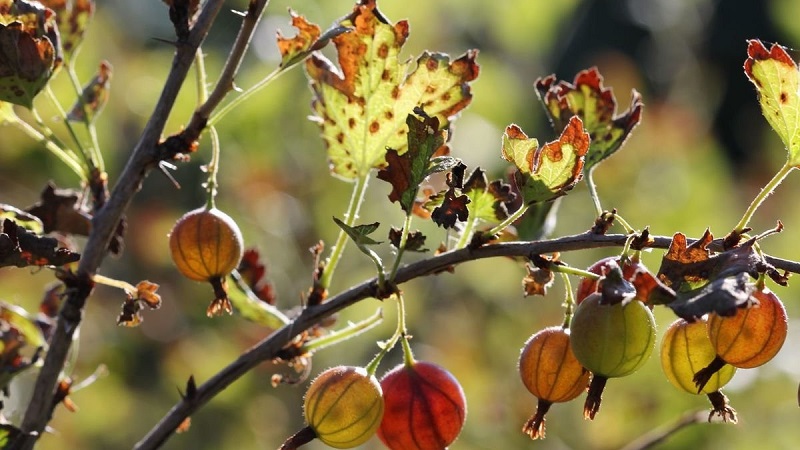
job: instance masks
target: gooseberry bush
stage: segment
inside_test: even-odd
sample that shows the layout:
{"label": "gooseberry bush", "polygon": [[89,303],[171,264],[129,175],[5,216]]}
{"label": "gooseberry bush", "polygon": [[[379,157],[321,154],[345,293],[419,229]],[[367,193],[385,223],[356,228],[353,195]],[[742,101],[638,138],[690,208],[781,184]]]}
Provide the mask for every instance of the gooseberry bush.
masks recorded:
{"label": "gooseberry bush", "polygon": [[[129,205],[154,169],[170,177],[197,154],[211,154],[203,172],[204,205],[191,205],[157,246],[168,248],[177,274],[208,285],[208,321],[245,320],[262,327],[262,339],[208,379],[198,381],[188,370],[172,407],[133,447],[140,449],[160,448],[177,432],[192,433],[190,417],[236,381],[263,363],[291,367],[263,383],[263,390],[307,388],[302,405],[295,405],[307,426],[287,432],[280,449],[294,449],[316,440],[335,448],[355,448],[373,439],[390,449],[442,449],[452,446],[468,424],[469,393],[462,388],[457,371],[413,354],[415,324],[407,317],[405,283],[433,275],[459,277],[461,263],[488,258],[512,258],[518,263],[524,294],[546,296],[558,273],[564,285],[563,319],[547,328],[526,330],[517,364],[519,378],[508,376],[531,396],[532,416],[518,418],[522,431],[533,439],[545,438],[545,416],[553,405],[584,397],[583,416],[590,421],[600,414],[604,392],[612,400],[615,383],[632,381],[660,342],[660,358],[666,380],[685,394],[704,394],[712,404],[708,417],[736,423],[738,414],[721,390],[737,372],[766,364],[777,354],[789,334],[787,312],[777,295],[800,264],[766,254],[759,243],[784,229],[752,230],[750,224],[760,205],[800,163],[800,77],[797,65],[783,46],[748,40],[743,66],[767,121],[787,148],[786,162],[744,211],[741,220],[716,240],[708,229],[698,239],[673,229],[667,237],[622,219],[623,211],[603,207],[592,173],[622,147],[644,117],[644,98],[634,90],[628,108],[619,113],[615,96],[596,67],[581,70],[571,81],[543,75],[533,84],[556,138],[542,143],[512,123],[498,139],[497,157],[507,161],[508,172],[497,177],[450,152],[455,120],[472,103],[472,87],[480,75],[477,49],[466,49],[458,58],[427,50],[411,61],[402,51],[411,31],[408,21],[393,22],[381,13],[375,0],[360,0],[326,31],[292,11],[293,38],[277,33],[281,64],[252,87],[234,89],[237,73],[268,1],[252,0],[241,14],[241,27],[218,76],[207,70],[202,45],[224,5],[223,1],[164,0],[163,14],[174,24],[174,58],[160,98],[120,174],[107,173],[96,120],[110,98],[112,63],[103,60],[90,80],[79,81],[76,69],[81,41],[95,11],[94,1],[0,0],[0,122],[34,139],[78,178],[68,189],[48,184],[31,207],[1,203],[0,266],[7,271],[30,267],[51,273],[59,283],[49,288],[38,312],[0,303],[3,405],[23,411],[17,418],[4,411],[0,444],[5,449],[32,448],[47,432],[56,409],[76,410],[70,394],[94,378],[72,379],[80,327],[98,284],[124,291],[117,323],[129,334],[162,304],[158,280],[122,281],[100,274],[107,255],[124,258],[124,239],[136,230],[137,218],[127,214]],[[233,217],[216,208],[227,149],[218,132],[228,115],[286,72],[302,67],[310,87],[310,117],[321,133],[320,159],[327,158],[333,183],[348,182],[353,191],[348,205],[317,204],[333,219],[339,237],[313,246],[311,280],[298,304],[278,304],[264,267],[286,263],[282,255],[251,247]],[[541,232],[550,219],[540,214],[585,181],[594,208],[586,214],[586,233],[527,241],[519,231],[522,222]],[[370,298],[397,309],[395,331],[376,342],[363,337],[384,319],[381,312],[356,322],[337,324],[338,312]],[[326,368],[312,377],[314,353],[360,339],[378,353],[369,361]],[[388,201],[399,206],[400,223],[360,222],[370,185],[388,188]],[[179,91],[194,70],[198,106],[177,130],[166,128]],[[332,289],[337,267],[343,258],[359,258],[375,269],[372,277],[344,289]],[[585,270],[569,264],[569,254],[602,247],[617,249]],[[67,77],[75,90],[72,106],[64,109],[49,83]],[[36,378],[29,398],[20,398],[15,385],[23,372]],[[666,249],[654,273],[642,261],[642,252]],[[58,109],[58,130],[38,112],[39,103]],[[665,331],[658,330],[654,312],[667,311],[675,320]],[[434,237],[415,229],[424,220],[446,231]],[[384,356],[402,352],[402,363],[387,369]],[[570,277],[578,279],[577,293],[572,292]]]}

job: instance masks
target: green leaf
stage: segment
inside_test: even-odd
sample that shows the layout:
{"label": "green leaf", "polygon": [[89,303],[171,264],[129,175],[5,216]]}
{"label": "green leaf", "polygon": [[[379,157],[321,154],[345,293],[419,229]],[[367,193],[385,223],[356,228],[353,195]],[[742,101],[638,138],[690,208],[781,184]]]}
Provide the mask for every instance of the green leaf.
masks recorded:
{"label": "green leaf", "polygon": [[616,152],[624,143],[631,132],[640,122],[643,105],[640,94],[636,90],[632,91],[631,105],[623,114],[616,115],[617,102],[611,89],[603,87],[603,78],[596,67],[578,72],[572,84],[566,81],[557,81],[554,75],[537,80],[535,84],[538,97],[543,104],[554,128],[560,130],[567,126],[572,116],[578,116],[583,122],[584,127],[591,137],[591,142],[585,160],[585,170],[589,171],[596,165]]}
{"label": "green leaf", "polygon": [[446,54],[424,52],[417,60],[415,68],[407,75],[409,64],[399,61],[399,53],[409,34],[408,22],[402,21],[392,26],[377,8],[375,0],[360,0],[351,14],[342,19],[340,25],[354,30],[332,38],[338,53],[339,68],[317,51],[306,60],[306,68],[314,95],[312,106],[314,114],[312,119],[320,125],[327,148],[332,173],[341,179],[350,180],[366,177],[372,169],[384,167],[387,148],[392,148],[401,156],[407,148],[405,120],[415,107],[423,107],[427,114],[438,119],[441,129],[446,129],[456,114],[471,102],[470,82],[478,76],[479,69],[475,61],[477,51],[470,51],[453,62]]}
{"label": "green leaf", "polygon": [[446,137],[446,133],[439,129],[439,120],[435,117],[430,117],[420,110],[421,116],[419,120],[412,114],[407,115],[408,133],[408,151],[401,155],[394,149],[389,149],[386,155],[387,166],[378,172],[378,178],[390,183],[393,188],[388,198],[393,202],[399,202],[402,208],[407,214],[411,213],[421,183],[434,171],[439,171],[447,165],[432,165],[431,160],[434,155],[444,155],[450,151],[444,144]]}
{"label": "green leaf", "polygon": [[266,327],[271,330],[276,330],[289,323],[289,319],[279,310],[274,306],[258,299],[254,294],[250,295],[242,290],[242,285],[237,282],[238,289],[229,289],[228,296],[237,314],[250,321]]}
{"label": "green leaf", "polygon": [[38,217],[21,210],[10,205],[0,203],[0,223],[5,219],[13,220],[18,225],[36,234],[42,234],[44,231],[43,223]]}
{"label": "green leaf", "polygon": [[471,199],[467,206],[469,212],[469,216],[489,222],[500,222],[508,217],[507,204],[513,201],[516,195],[512,191],[511,186],[501,180],[495,180],[489,183],[484,171],[477,167],[472,173],[461,190]]}
{"label": "green leaf", "polygon": [[788,152],[788,160],[790,165],[800,168],[800,94],[798,90],[800,83],[800,76],[797,65],[784,48],[777,44],[773,44],[768,50],[760,40],[748,40],[748,57],[744,65],[744,71],[748,78],[756,87],[763,115],[782,140]]}
{"label": "green leaf", "polygon": [[590,137],[584,130],[582,121],[574,115],[569,121],[558,140],[550,142],[539,148],[536,138],[529,138],[516,124],[508,126],[502,140],[502,156],[516,166],[515,182],[523,196],[524,201],[529,204],[549,201],[566,194],[581,179],[585,156],[589,147]]}

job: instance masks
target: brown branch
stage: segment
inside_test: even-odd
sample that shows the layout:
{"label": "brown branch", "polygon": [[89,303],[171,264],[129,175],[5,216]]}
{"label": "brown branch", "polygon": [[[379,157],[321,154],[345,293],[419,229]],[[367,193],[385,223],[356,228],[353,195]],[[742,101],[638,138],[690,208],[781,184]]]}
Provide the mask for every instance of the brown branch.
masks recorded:
{"label": "brown branch", "polygon": [[35,385],[34,392],[21,426],[22,434],[8,447],[12,449],[31,449],[52,417],[55,387],[72,343],[74,333],[80,324],[86,300],[92,289],[91,276],[95,273],[105,257],[109,243],[123,214],[149,171],[158,161],[157,145],[180,88],[184,82],[197,50],[203,42],[223,5],[224,0],[209,0],[204,6],[187,39],[177,44],[172,66],[157,104],[119,179],[108,201],[97,213],[91,222],[93,226],[81,259],[75,279],[78,285],[68,289],[68,295],[61,309],[56,329],[51,339],[49,348]]}
{"label": "brown branch", "polygon": [[666,426],[658,428],[641,436],[632,442],[625,446],[622,450],[644,450],[649,449],[663,442],[681,430],[691,425],[699,423],[706,422],[708,413],[705,409],[686,413],[679,418],[673,423],[667,424]]}
{"label": "brown branch", "polygon": [[[262,362],[274,360],[285,347],[297,336],[329,316],[360,301],[380,294],[377,276],[329,298],[326,302],[306,309],[294,320],[249,349],[198,388],[194,396],[180,400],[145,437],[134,448],[138,450],[158,449],[185,419],[236,380]],[[501,243],[473,249],[466,248],[445,253],[404,266],[398,271],[394,282],[400,284],[427,275],[438,273],[452,266],[469,261],[497,257],[529,257],[539,254],[580,250],[592,248],[623,246],[629,237],[625,235],[601,235],[586,233],[546,241]],[[767,257],[768,262],[781,269],[800,273],[800,263]],[[671,241],[671,237],[654,237],[650,246],[656,248],[667,248]],[[712,245],[721,247],[721,241],[715,241]]]}

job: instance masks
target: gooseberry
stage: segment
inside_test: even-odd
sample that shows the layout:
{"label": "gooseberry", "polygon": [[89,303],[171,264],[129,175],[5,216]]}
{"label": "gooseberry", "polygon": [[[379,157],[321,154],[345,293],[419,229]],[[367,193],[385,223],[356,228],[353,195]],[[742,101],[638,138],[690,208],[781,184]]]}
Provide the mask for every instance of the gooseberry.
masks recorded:
{"label": "gooseberry", "polygon": [[232,309],[225,289],[225,278],[238,266],[243,254],[243,240],[240,230],[232,218],[216,208],[200,208],[186,213],[177,221],[169,235],[170,252],[173,260],[179,271],[187,278],[198,281],[209,281],[215,289],[216,298],[209,307],[207,312],[210,317],[224,311],[230,313]]}
{"label": "gooseberry", "polygon": [[541,330],[530,337],[521,351],[518,367],[522,382],[531,393],[538,398],[536,413],[523,425],[523,431],[533,439],[545,438],[545,416],[553,403],[570,401],[585,391],[590,379],[590,372],[584,368],[574,355],[570,343],[570,330],[561,326],[555,326]]}
{"label": "gooseberry", "polygon": [[381,386],[376,378],[361,367],[338,366],[326,370],[313,380],[306,393],[304,400],[304,414],[308,426],[321,441],[334,448],[352,448],[363,444],[373,436],[380,425],[384,410],[384,402]]}
{"label": "gooseberry", "polygon": [[649,308],[639,301],[633,301],[606,305],[600,303],[602,294],[592,293],[576,308],[570,324],[571,340],[571,347],[578,361],[593,374],[584,410],[585,417],[592,420],[599,409],[603,390],[608,378],[621,377],[632,374],[646,362],[652,352],[655,342],[655,320]]}
{"label": "gooseberry", "polygon": [[782,347],[788,333],[787,315],[784,307],[778,296],[766,288],[754,292],[751,297],[757,301],[747,307],[737,309],[733,316],[710,315],[707,328],[710,341],[716,353],[717,357],[694,375],[698,387],[703,387],[710,377],[726,364],[741,368],[753,368],[764,364],[772,359]]}
{"label": "gooseberry", "polygon": [[718,390],[730,381],[737,369],[730,365],[726,365],[715,374],[710,379],[704,387],[698,389],[693,380],[694,374],[700,369],[707,366],[716,357],[716,353],[708,337],[707,330],[707,321],[702,319],[691,322],[681,319],[677,319],[667,329],[662,337],[661,350],[661,360],[662,368],[669,382],[679,389],[694,394],[708,394]]}
{"label": "gooseberry", "polygon": [[414,361],[409,364],[401,364],[391,370],[382,378],[380,383],[384,394],[385,408],[383,418],[377,432],[379,439],[391,450],[435,450],[444,449],[454,441],[460,433],[466,417],[466,401],[464,393],[458,381],[445,369],[433,363],[421,361]]}

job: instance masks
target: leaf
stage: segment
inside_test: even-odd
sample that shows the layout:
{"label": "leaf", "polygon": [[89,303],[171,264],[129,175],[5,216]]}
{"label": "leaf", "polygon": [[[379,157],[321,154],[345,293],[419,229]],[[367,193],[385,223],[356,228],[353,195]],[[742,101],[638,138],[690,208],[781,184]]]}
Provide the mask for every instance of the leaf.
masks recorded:
{"label": "leaf", "polygon": [[485,173],[481,168],[476,168],[472,173],[462,188],[463,193],[469,197],[470,201],[468,207],[470,216],[476,218],[490,222],[500,222],[508,217],[508,209],[507,205],[511,203],[516,196],[509,184],[505,183],[501,180],[493,180],[489,184]]}
{"label": "leaf", "polygon": [[141,315],[141,311],[145,306],[152,310],[160,308],[161,304],[161,297],[156,292],[160,285],[144,280],[135,285],[136,292],[126,292],[126,299],[122,306],[122,310],[117,319],[117,324],[122,326],[133,327],[140,325],[143,320]]}
{"label": "leaf", "polygon": [[23,0],[0,0],[0,100],[23,106],[30,109],[34,98],[48,82],[56,67],[61,62],[59,35],[53,12],[37,2],[30,2]]}
{"label": "leaf", "polygon": [[438,118],[441,129],[447,129],[456,114],[471,102],[470,82],[478,76],[479,69],[475,61],[478,52],[473,49],[453,62],[446,54],[425,52],[416,60],[416,66],[408,75],[408,64],[400,62],[398,56],[409,34],[408,22],[402,21],[392,26],[377,8],[375,0],[359,0],[351,14],[341,19],[340,26],[353,28],[352,32],[340,34],[332,39],[338,53],[339,68],[320,53],[315,52],[305,62],[314,96],[312,104],[313,120],[319,124],[327,147],[331,170],[335,176],[348,180],[365,177],[374,168],[385,167],[386,148],[395,149],[400,156],[406,151],[407,143],[404,121],[415,107],[422,107],[430,116]]}
{"label": "leaf", "polygon": [[574,115],[569,121],[558,140],[550,142],[540,148],[535,138],[530,138],[517,126],[513,124],[507,127],[502,140],[502,157],[517,167],[515,179],[518,188],[527,204],[546,202],[566,194],[581,179],[585,156],[589,146],[589,135],[584,130],[581,120]]}
{"label": "leaf", "polygon": [[420,110],[420,120],[410,113],[407,117],[408,133],[408,150],[400,156],[395,149],[389,149],[386,154],[387,165],[379,171],[377,177],[382,180],[389,182],[392,186],[392,190],[389,195],[390,202],[399,202],[402,209],[409,215],[412,211],[420,185],[434,170],[440,171],[445,165],[431,166],[431,159],[435,156],[443,156],[449,153],[449,149],[444,145],[446,133],[439,129],[439,120],[435,117],[430,117]]}
{"label": "leaf", "polygon": [[552,286],[554,279],[554,274],[552,270],[537,267],[531,264],[526,264],[527,274],[522,281],[524,292],[524,296],[539,295],[544,297],[547,293],[547,289]]}
{"label": "leaf", "polygon": [[86,213],[75,208],[79,197],[74,191],[66,189],[59,189],[50,181],[40,195],[40,201],[27,208],[28,213],[39,218],[42,222],[45,234],[55,231],[72,234],[87,236],[91,228],[91,217]]}
{"label": "leaf", "polygon": [[601,295],[599,303],[605,305],[611,305],[621,303],[623,306],[636,298],[638,292],[636,286],[630,281],[625,279],[622,270],[615,261],[609,261],[609,269],[602,277],[599,281],[599,291]]}
{"label": "leaf", "polygon": [[[429,249],[424,248],[426,236],[418,230],[416,230],[409,233],[404,247],[404,251],[425,252]],[[389,238],[390,242],[395,248],[399,249],[401,245],[402,229],[392,227],[389,232]]]}
{"label": "leaf", "polygon": [[9,381],[16,375],[33,365],[38,359],[41,353],[47,346],[42,331],[36,322],[23,308],[0,301],[0,389],[5,390]]}
{"label": "leaf", "polygon": [[[279,310],[274,306],[257,297],[251,292],[246,292],[240,289],[231,289],[228,293],[228,298],[235,308],[236,312],[245,319],[263,326],[271,330],[276,330],[289,323],[289,319]],[[238,283],[237,286],[242,287]]]}
{"label": "leaf", "polygon": [[451,228],[455,227],[457,221],[465,221],[469,216],[469,211],[468,206],[471,200],[465,195],[460,195],[456,194],[455,188],[452,187],[445,192],[440,205],[433,209],[431,214],[431,218],[438,226],[446,228]]}
{"label": "leaf", "polygon": [[292,38],[287,38],[282,35],[280,31],[277,32],[277,45],[281,55],[281,60],[280,67],[283,69],[290,67],[306,58],[314,51],[319,50],[326,46],[329,41],[340,34],[350,31],[349,27],[337,26],[333,27],[321,35],[319,26],[309,22],[302,16],[298,15],[291,9],[289,11],[292,21],[292,26],[298,29],[297,35]]}
{"label": "leaf", "polygon": [[4,218],[0,232],[0,267],[11,266],[21,267],[36,266],[60,266],[80,260],[80,255],[67,249],[58,247],[59,243],[56,239],[50,237],[38,236],[20,227],[12,220]]}
{"label": "leaf", "polygon": [[538,79],[535,83],[537,95],[544,106],[554,128],[560,130],[566,127],[572,116],[578,116],[592,139],[586,156],[585,170],[589,171],[596,165],[616,152],[624,143],[627,138],[640,121],[643,105],[641,96],[636,90],[632,90],[632,99],[629,109],[616,116],[617,103],[612,90],[603,86],[603,78],[595,66],[577,73],[573,82],[557,81],[554,75]]}
{"label": "leaf", "polygon": [[102,110],[108,100],[110,89],[110,82],[112,74],[112,66],[106,61],[102,61],[99,66],[97,72],[92,79],[83,89],[80,100],[77,100],[68,114],[67,119],[73,121],[84,121],[87,112],[89,116],[88,122],[93,122]]}
{"label": "leaf", "polygon": [[254,248],[250,248],[245,251],[237,270],[242,279],[258,299],[271,305],[274,305],[276,300],[273,285],[265,278],[266,270],[266,266],[262,259],[260,252]]}
{"label": "leaf", "polygon": [[737,308],[742,307],[750,302],[751,295],[755,288],[752,284],[748,284],[748,274],[740,273],[735,276],[719,278],[696,290],[678,293],[677,299],[667,305],[680,317],[688,321],[693,321],[709,313],[716,313],[720,315],[727,316],[735,314]]}
{"label": "leaf", "polygon": [[37,217],[10,205],[0,203],[0,221],[7,219],[13,220],[18,226],[22,226],[28,230],[38,234],[43,233],[43,225],[41,220]]}
{"label": "leaf", "polygon": [[0,424],[0,449],[6,449],[11,448],[10,445],[15,442],[18,437],[22,435],[22,433],[20,429],[10,424]]}
{"label": "leaf", "polygon": [[354,227],[349,226],[334,216],[333,220],[354,242],[357,247],[365,254],[370,257],[375,261],[376,265],[380,265],[380,258],[376,253],[367,247],[369,245],[376,245],[381,243],[370,238],[369,234],[373,233],[380,225],[377,221],[371,224],[352,226]]}
{"label": "leaf", "polygon": [[789,164],[796,167],[800,167],[800,92],[800,76],[797,65],[782,46],[774,43],[768,50],[760,40],[748,40],[748,57],[744,64],[744,71],[748,78],[756,87],[763,114],[767,121],[779,136],[787,149]]}
{"label": "leaf", "polygon": [[14,110],[12,103],[0,101],[0,125],[13,123],[18,121],[19,119]]}
{"label": "leaf", "polygon": [[95,6],[94,1],[88,0],[73,0],[69,1],[63,0],[37,0],[44,5],[53,10],[56,14],[56,19],[63,50],[66,55],[71,55],[79,45],[94,13]]}

